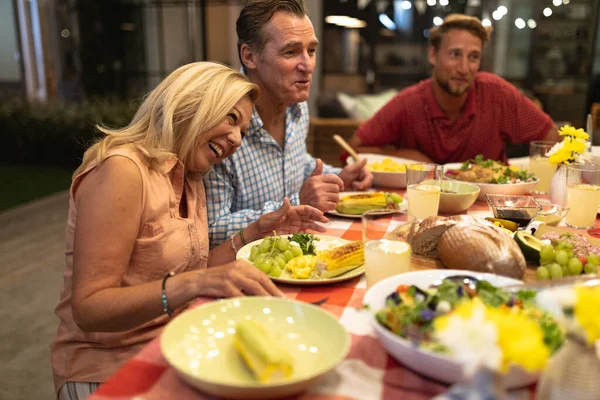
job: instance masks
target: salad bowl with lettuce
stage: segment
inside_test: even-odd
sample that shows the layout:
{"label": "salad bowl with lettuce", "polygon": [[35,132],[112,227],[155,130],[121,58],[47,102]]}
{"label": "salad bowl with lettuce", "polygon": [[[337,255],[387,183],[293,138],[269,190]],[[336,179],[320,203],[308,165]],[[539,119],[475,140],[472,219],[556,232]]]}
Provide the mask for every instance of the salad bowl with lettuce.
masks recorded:
{"label": "salad bowl with lettuce", "polygon": [[[470,377],[467,366],[470,354],[478,355],[478,349],[473,349],[477,344],[464,339],[464,351],[466,358],[457,357],[452,351],[439,337],[436,331],[437,321],[452,314],[453,310],[473,300],[480,304],[495,310],[514,310],[524,318],[535,321],[535,327],[543,338],[543,346],[547,356],[561,346],[564,333],[552,317],[538,308],[535,303],[536,293],[531,291],[504,291],[501,287],[523,283],[517,280],[497,275],[460,270],[428,270],[410,272],[390,277],[379,282],[368,290],[363,300],[365,307],[369,310],[371,323],[378,338],[389,354],[399,362],[425,376],[446,383],[451,384],[468,381]],[[529,371],[517,365],[512,365],[503,372],[505,387],[509,389],[530,385],[537,380],[538,371]],[[479,326],[469,327],[465,322],[464,331],[467,337],[469,328],[475,335],[479,337]],[[466,276],[473,277],[466,282],[462,279],[452,279],[453,276]],[[519,339],[520,334],[514,334],[515,339]],[[462,332],[461,325],[457,331]]]}

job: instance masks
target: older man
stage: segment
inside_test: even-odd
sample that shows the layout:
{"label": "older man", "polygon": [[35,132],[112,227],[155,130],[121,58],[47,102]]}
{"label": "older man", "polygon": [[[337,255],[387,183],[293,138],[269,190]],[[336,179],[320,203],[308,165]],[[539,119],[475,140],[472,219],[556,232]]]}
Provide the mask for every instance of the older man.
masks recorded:
{"label": "older man", "polygon": [[260,95],[255,107],[249,129],[239,150],[214,168],[205,178],[211,247],[217,245],[233,234],[240,232],[243,239],[243,228],[264,214],[278,209],[285,197],[289,197],[292,205],[305,204],[313,206],[324,212],[335,209],[341,191],[350,189],[359,190],[369,189],[373,176],[364,168],[366,160],[340,170],[323,164],[321,160],[316,160],[307,153],[306,147],[309,119],[306,101],[309,95],[316,58],[318,41],[302,0],[267,0],[250,3],[242,9],[236,25],[239,55],[244,71],[252,82],[260,87]]}
{"label": "older man", "polygon": [[[423,161],[432,161],[438,163],[461,162],[481,154],[490,159],[506,161],[505,146],[507,142],[524,143],[535,140],[545,140],[558,141],[558,133],[551,118],[513,86],[495,74],[479,72],[484,45],[489,39],[489,32],[477,18],[455,14],[447,16],[443,24],[430,30],[429,62],[433,67],[432,78],[421,82],[402,91],[370,119],[361,125],[349,143],[361,152],[382,153]],[[393,150],[383,149],[387,145],[395,146]]]}

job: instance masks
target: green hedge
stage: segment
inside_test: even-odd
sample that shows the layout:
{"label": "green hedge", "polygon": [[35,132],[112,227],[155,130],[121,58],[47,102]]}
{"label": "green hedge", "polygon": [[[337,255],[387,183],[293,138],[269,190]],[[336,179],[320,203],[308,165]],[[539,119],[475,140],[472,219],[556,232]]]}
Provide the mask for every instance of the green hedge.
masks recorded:
{"label": "green hedge", "polygon": [[45,104],[30,104],[19,98],[0,99],[0,163],[7,165],[47,165],[64,167],[73,169],[79,165],[84,151],[98,134],[94,124],[100,123],[110,127],[120,127],[126,125],[131,119],[137,106],[136,102],[110,99],[96,100],[80,104],[53,103]]}

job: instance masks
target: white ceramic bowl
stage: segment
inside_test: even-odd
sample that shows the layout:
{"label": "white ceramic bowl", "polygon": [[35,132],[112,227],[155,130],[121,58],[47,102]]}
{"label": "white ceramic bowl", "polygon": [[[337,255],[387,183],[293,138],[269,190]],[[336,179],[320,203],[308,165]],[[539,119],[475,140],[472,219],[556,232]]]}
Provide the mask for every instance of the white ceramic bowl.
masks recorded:
{"label": "white ceramic bowl", "polygon": [[[503,184],[482,183],[468,182],[469,183],[478,186],[480,190],[477,200],[482,201],[486,201],[485,195],[488,194],[521,195],[525,195],[531,193],[538,182],[537,178],[531,182],[527,182]],[[460,169],[462,163],[451,163],[444,165],[444,171],[451,169]],[[456,181],[452,179],[444,176],[444,179]]]}
{"label": "white ceramic bowl", "polygon": [[[385,188],[406,188],[406,172],[372,172],[373,176],[373,186]],[[367,158],[369,164],[370,163],[382,161],[388,158],[400,164],[408,164],[417,163],[417,161],[402,158],[379,154],[361,153],[358,156],[362,158]],[[351,157],[347,157],[347,163],[352,164],[356,161]]]}
{"label": "white ceramic bowl", "polygon": [[[287,397],[298,393],[317,383],[325,374],[337,366],[346,356],[350,348],[350,337],[344,328],[332,314],[316,306],[307,303],[270,297],[242,297],[211,302],[183,313],[168,324],[161,335],[160,346],[164,357],[182,379],[198,389],[218,397],[238,399],[267,399]],[[272,332],[291,354],[294,360],[292,376],[282,381],[273,383],[260,383],[251,373],[234,347],[233,340],[237,323],[246,319],[256,320]]]}
{"label": "white ceramic bowl", "polygon": [[[379,340],[390,355],[399,362],[427,377],[449,384],[466,381],[461,365],[457,362],[446,356],[417,347],[409,341],[394,334],[376,321],[374,313],[385,306],[386,297],[394,291],[399,284],[416,285],[423,288],[430,286],[432,282],[454,275],[468,275],[485,280],[498,287],[521,283],[521,281],[496,275],[462,270],[428,270],[409,272],[387,278],[377,283],[370,288],[365,295],[363,301],[374,314],[370,319]],[[530,374],[520,368],[512,367],[508,373],[504,382],[506,387],[510,389],[527,386],[537,381],[537,375]]]}

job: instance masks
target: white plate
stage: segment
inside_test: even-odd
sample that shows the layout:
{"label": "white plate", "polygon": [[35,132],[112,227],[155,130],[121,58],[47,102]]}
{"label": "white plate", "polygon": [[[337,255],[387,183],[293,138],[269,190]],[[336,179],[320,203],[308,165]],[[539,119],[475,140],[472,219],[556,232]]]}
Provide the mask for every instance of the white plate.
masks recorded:
{"label": "white plate", "polygon": [[[326,212],[328,213],[328,214],[340,217],[358,219],[360,219],[362,215],[350,214],[341,213],[335,210],[334,210]],[[408,202],[407,201],[406,196],[402,196],[403,200],[399,205],[399,210],[402,211],[402,210],[406,210],[408,206]],[[343,196],[373,192],[374,191],[369,191],[363,192],[365,191],[361,192],[344,192],[340,193],[340,198]]]}
{"label": "white plate", "polygon": [[[538,182],[537,177],[534,182],[528,182],[501,184],[483,183],[467,182],[477,186],[481,189],[477,199],[481,201],[486,201],[485,195],[488,194],[521,195],[531,193]],[[444,165],[444,174],[448,170],[460,169],[463,163],[450,163]],[[453,180],[455,179],[448,178],[444,175],[444,179]]]}
{"label": "white plate", "polygon": [[[373,186],[379,187],[398,188],[406,188],[406,172],[372,172],[373,176]],[[400,164],[410,164],[415,163],[418,161],[396,157],[381,154],[359,153],[359,157],[368,159],[368,163],[382,161],[387,158],[389,158]],[[351,157],[347,157],[347,164],[352,164],[356,161]]]}
{"label": "white plate", "polygon": [[[325,285],[345,281],[362,275],[365,271],[364,265],[358,267],[343,274],[332,278],[316,278],[300,279],[292,278],[290,272],[284,269],[279,277],[268,276],[274,282],[298,285]],[[315,234],[315,237],[320,239],[316,244],[317,250],[324,250],[343,245],[350,241],[341,238],[332,236]],[[249,243],[241,248],[236,255],[236,259],[241,259],[248,260],[252,247],[262,242],[263,238],[259,240]],[[286,235],[287,238],[292,235]]]}
{"label": "white plate", "polygon": [[[385,306],[386,297],[394,291],[399,284],[416,285],[422,288],[428,288],[434,281],[454,275],[468,275],[485,280],[498,287],[514,284],[523,283],[514,279],[487,273],[479,273],[463,270],[427,270],[409,272],[387,278],[373,285],[366,293],[363,299],[364,304],[368,305],[373,315],[370,320],[379,340],[391,356],[401,363],[427,377],[450,384],[465,381],[466,377],[462,374],[462,368],[460,364],[448,357],[434,352],[417,347],[409,341],[394,334],[376,321],[374,314]],[[530,374],[520,368],[512,367],[506,377],[505,384],[509,389],[527,386],[537,381],[537,375]]]}
{"label": "white plate", "polygon": [[[304,391],[314,385],[345,358],[350,348],[351,338],[335,316],[323,309],[307,303],[272,297],[242,297],[210,302],[185,312],[173,319],[165,328],[160,338],[160,346],[162,353],[179,377],[194,387],[220,398],[247,399],[261,399],[286,398]],[[235,349],[233,341],[237,323],[249,319],[257,321],[274,334],[294,358],[293,373],[288,379],[272,383],[260,383],[250,372]]]}

